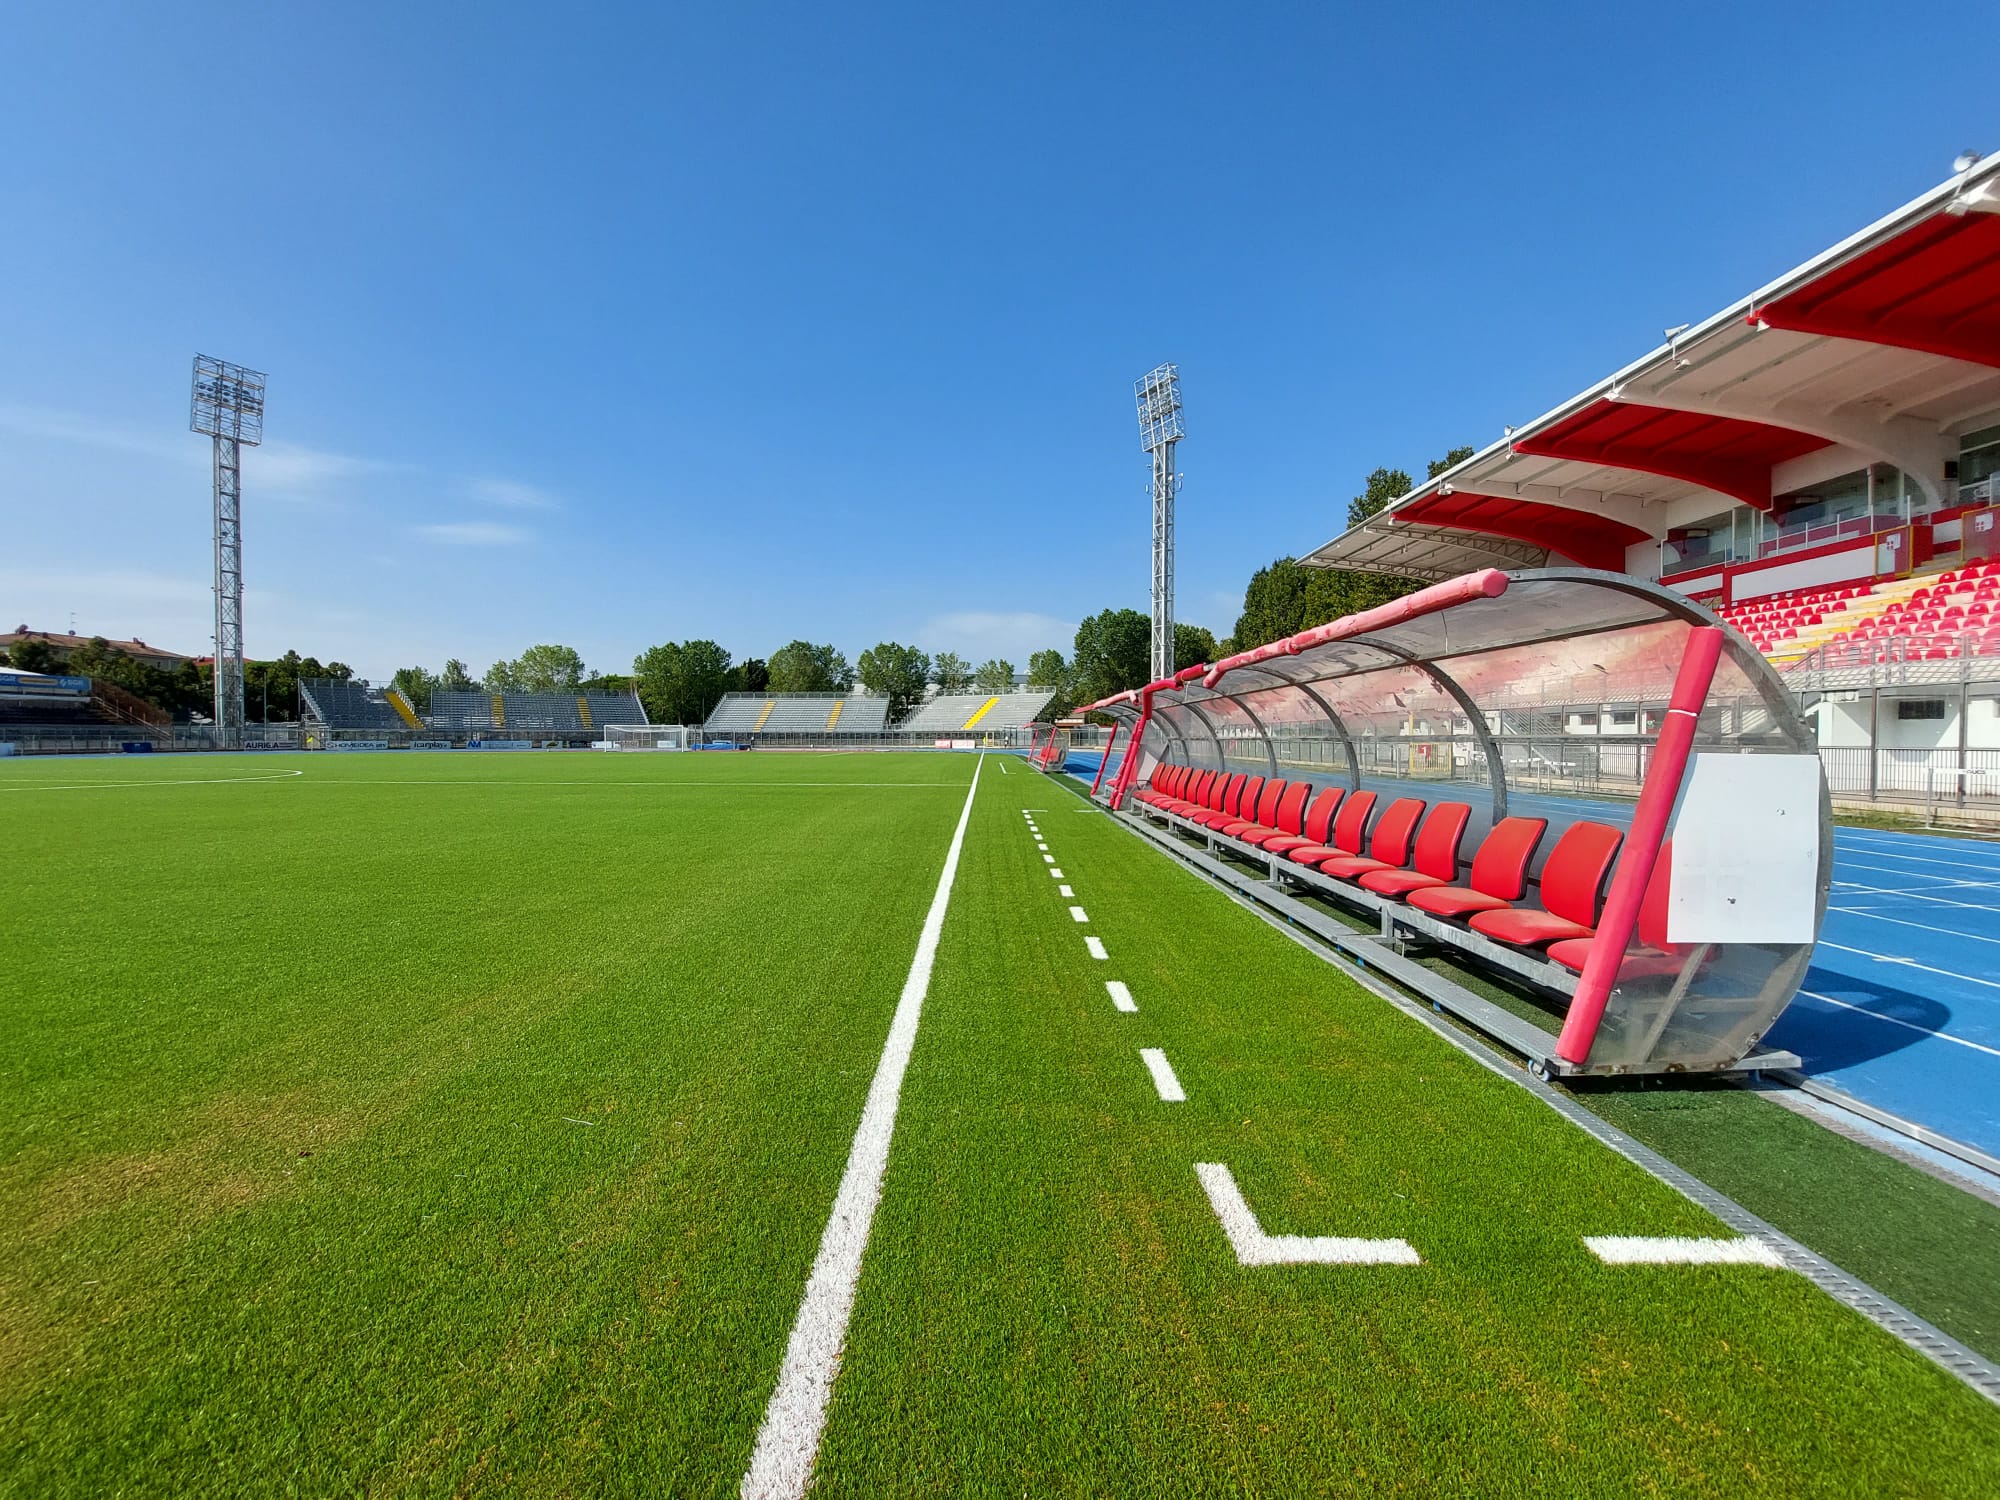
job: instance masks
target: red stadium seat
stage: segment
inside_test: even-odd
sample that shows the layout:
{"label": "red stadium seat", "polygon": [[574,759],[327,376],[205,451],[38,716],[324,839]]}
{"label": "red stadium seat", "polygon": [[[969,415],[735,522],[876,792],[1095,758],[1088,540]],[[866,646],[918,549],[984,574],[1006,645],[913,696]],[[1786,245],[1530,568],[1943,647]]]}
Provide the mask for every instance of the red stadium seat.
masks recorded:
{"label": "red stadium seat", "polygon": [[1545,818],[1509,817],[1497,824],[1482,842],[1473,859],[1468,885],[1425,887],[1409,893],[1408,904],[1436,916],[1453,917],[1505,907],[1519,899],[1525,889],[1529,864],[1547,826]]}
{"label": "red stadium seat", "polygon": [[1257,813],[1267,800],[1273,808],[1284,786],[1283,782],[1274,778],[1253,777],[1245,786],[1240,798],[1237,817],[1221,825],[1217,831],[1233,837],[1260,826]]}
{"label": "red stadium seat", "polygon": [[1245,841],[1271,852],[1275,844],[1290,841],[1293,848],[1303,841],[1300,837],[1301,820],[1306,801],[1311,792],[1311,784],[1301,781],[1282,785],[1283,789],[1268,825],[1240,836]]}
{"label": "red stadium seat", "polygon": [[1376,821],[1367,856],[1342,854],[1324,860],[1316,867],[1323,873],[1338,879],[1352,880],[1370,871],[1400,868],[1409,861],[1413,836],[1426,805],[1424,798],[1404,797],[1391,802]]}
{"label": "red stadium seat", "polygon": [[1267,853],[1289,853],[1300,847],[1323,845],[1329,836],[1330,825],[1346,792],[1343,788],[1327,787],[1316,796],[1304,813],[1298,835],[1267,841],[1263,846]]}
{"label": "red stadium seat", "polygon": [[1545,864],[1539,881],[1543,910],[1514,908],[1479,912],[1470,919],[1473,930],[1515,946],[1533,946],[1560,939],[1590,937],[1594,931],[1600,890],[1623,835],[1619,829],[1587,821],[1574,824],[1563,833]]}
{"label": "red stadium seat", "polygon": [[[1671,841],[1662,846],[1643,898],[1636,926],[1637,946],[1627,950],[1618,972],[1619,979],[1672,977],[1678,974],[1685,957],[1684,951],[1669,944],[1666,937],[1670,887]],[[1572,938],[1555,941],[1548,950],[1548,957],[1580,974],[1596,938]]]}
{"label": "red stadium seat", "polygon": [[1440,803],[1430,812],[1417,836],[1410,869],[1379,869],[1362,874],[1359,883],[1366,889],[1381,895],[1402,897],[1419,888],[1448,885],[1456,878],[1460,844],[1472,809],[1465,803]]}
{"label": "red stadium seat", "polygon": [[1287,856],[1292,861],[1314,867],[1322,860],[1343,854],[1359,854],[1362,849],[1366,825],[1377,798],[1374,792],[1364,790],[1352,793],[1339,808],[1331,823],[1332,836],[1326,844],[1301,846],[1288,851]]}

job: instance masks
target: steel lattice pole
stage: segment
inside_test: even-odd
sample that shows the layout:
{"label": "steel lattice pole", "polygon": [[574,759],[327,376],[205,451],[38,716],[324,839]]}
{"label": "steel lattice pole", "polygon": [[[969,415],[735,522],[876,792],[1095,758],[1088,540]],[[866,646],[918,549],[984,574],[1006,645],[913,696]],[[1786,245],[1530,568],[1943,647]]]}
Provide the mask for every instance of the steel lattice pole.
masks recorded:
{"label": "steel lattice pole", "polygon": [[1173,622],[1174,531],[1174,442],[1162,443],[1153,453],[1152,626],[1152,679],[1157,681],[1172,675],[1176,669]]}
{"label": "steel lattice pole", "polygon": [[237,438],[216,434],[213,442],[215,557],[215,657],[213,673],[214,719],[218,746],[229,749],[241,748],[245,721],[242,595],[240,450]]}

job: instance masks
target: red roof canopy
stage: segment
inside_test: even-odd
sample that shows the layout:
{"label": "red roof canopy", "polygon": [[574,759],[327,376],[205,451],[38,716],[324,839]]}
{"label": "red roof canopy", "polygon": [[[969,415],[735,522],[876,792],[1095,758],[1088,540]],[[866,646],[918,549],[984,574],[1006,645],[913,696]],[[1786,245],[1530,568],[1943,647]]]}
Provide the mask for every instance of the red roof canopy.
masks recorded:
{"label": "red roof canopy", "polygon": [[1586,567],[1623,572],[1627,546],[1649,540],[1647,533],[1611,518],[1551,505],[1454,490],[1418,499],[1396,512],[1397,520],[1418,524],[1451,526],[1544,546]]}
{"label": "red roof canopy", "polygon": [[1700,414],[1602,398],[1549,427],[1513,442],[1516,453],[1600,464],[1654,474],[1698,484],[1764,510],[1770,509],[1772,466],[1829,445],[1824,438],[1754,421]]}
{"label": "red roof canopy", "polygon": [[1790,293],[1752,311],[1750,320],[1789,330],[1899,347],[2000,367],[2000,215],[1970,211],[1961,216],[1936,215]]}

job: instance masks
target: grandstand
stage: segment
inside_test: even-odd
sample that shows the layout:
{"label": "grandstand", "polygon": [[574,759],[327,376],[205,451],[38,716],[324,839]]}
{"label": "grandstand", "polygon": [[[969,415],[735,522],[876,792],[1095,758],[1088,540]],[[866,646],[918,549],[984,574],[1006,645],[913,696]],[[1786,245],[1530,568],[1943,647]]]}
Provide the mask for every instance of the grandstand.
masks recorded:
{"label": "grandstand", "polygon": [[408,727],[403,717],[383,692],[362,681],[334,679],[312,679],[300,681],[301,704],[305,721],[332,731],[369,731],[378,734],[403,734]]}
{"label": "grandstand", "polygon": [[927,701],[899,727],[910,733],[947,734],[976,732],[982,734],[1011,733],[1027,727],[1055,696],[1052,689],[1032,688],[998,695],[980,694],[940,694]]}
{"label": "grandstand", "polygon": [[0,670],[0,739],[37,750],[115,749],[121,743],[143,740],[154,743],[170,733],[171,722],[168,714],[113,684],[85,677]]}
{"label": "grandstand", "polygon": [[767,736],[881,735],[887,731],[888,699],[868,694],[790,694],[768,693],[726,693],[704,725],[704,732],[711,737],[732,738]]}
{"label": "grandstand", "polygon": [[588,738],[609,725],[642,725],[650,722],[636,694],[578,693],[539,694],[435,691],[425,720],[433,732],[455,735],[503,731],[514,735]]}

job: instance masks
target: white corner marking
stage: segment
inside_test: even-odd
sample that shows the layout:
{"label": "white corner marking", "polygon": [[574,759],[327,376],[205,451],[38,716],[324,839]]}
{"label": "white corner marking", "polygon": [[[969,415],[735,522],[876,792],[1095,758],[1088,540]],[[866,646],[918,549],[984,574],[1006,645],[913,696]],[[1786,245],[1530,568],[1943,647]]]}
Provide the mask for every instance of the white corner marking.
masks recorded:
{"label": "white corner marking", "polygon": [[1266,1234],[1239,1190],[1227,1165],[1203,1162],[1194,1168],[1241,1266],[1309,1264],[1368,1264],[1419,1265],[1421,1261],[1416,1251],[1403,1239],[1360,1239]]}

